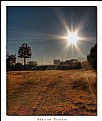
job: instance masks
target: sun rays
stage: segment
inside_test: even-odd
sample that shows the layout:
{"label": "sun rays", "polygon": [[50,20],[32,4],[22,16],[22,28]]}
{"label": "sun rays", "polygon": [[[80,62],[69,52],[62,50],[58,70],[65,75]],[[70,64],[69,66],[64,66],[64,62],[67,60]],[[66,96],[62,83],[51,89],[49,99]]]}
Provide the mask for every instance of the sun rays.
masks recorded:
{"label": "sun rays", "polygon": [[88,14],[88,10],[84,9],[86,10],[83,9],[83,13],[79,20],[75,25],[74,20],[74,13],[72,12],[70,17],[70,20],[66,18],[65,14],[64,16],[64,11],[62,11],[61,7],[52,7],[51,9],[53,13],[57,18],[64,28],[66,32],[64,35],[55,34],[51,33],[38,31],[34,31],[18,28],[9,27],[7,28],[8,32],[7,33],[8,43],[13,44],[13,43],[24,42],[34,42],[45,41],[49,40],[50,41],[54,40],[58,42],[59,42],[59,40],[67,44],[62,48],[64,49],[60,49],[60,52],[56,55],[54,56],[57,58],[62,58],[60,59],[66,58],[67,60],[69,56],[68,55],[69,52],[72,53],[72,57],[73,59],[73,54],[75,50],[78,56],[79,57],[86,56],[83,54],[83,50],[80,49],[78,43],[83,42],[90,42],[95,43],[96,41],[96,37],[90,36],[89,32],[85,36],[82,32],[83,28],[84,30],[85,25],[87,25],[89,20],[91,17],[91,16],[92,15]]}
{"label": "sun rays", "polygon": [[[81,20],[77,22],[76,26],[74,26],[74,21],[73,12],[71,15],[71,21],[70,26],[68,23],[63,13],[63,12],[59,6],[58,10],[56,7],[56,9],[54,8],[53,10],[55,14],[65,29],[67,34],[69,35],[67,35],[62,37],[64,40],[65,38],[67,42],[66,46],[67,45],[65,48],[64,50],[64,54],[62,55],[66,55],[68,58],[68,51],[72,51],[72,59],[73,57],[73,49],[75,49],[77,53],[77,54],[79,57],[83,57],[85,56],[82,51],[79,47],[77,43],[78,41],[80,44],[80,40],[82,42],[86,41],[84,42],[90,42],[95,43],[96,41],[96,37],[90,36],[85,36],[81,35],[81,32],[84,28],[86,24],[87,26],[89,19],[90,21],[90,19],[92,15],[89,14],[87,9],[87,11],[84,10],[82,18],[79,19]],[[86,34],[89,35],[89,34],[90,33]],[[66,49],[67,46],[68,49]]]}

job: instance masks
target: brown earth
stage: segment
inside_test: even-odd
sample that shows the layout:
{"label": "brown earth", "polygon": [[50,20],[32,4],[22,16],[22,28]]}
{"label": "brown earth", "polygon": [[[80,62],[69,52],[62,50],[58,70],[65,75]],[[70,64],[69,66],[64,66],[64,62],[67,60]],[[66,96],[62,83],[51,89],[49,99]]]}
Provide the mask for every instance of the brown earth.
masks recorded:
{"label": "brown earth", "polygon": [[31,115],[35,116],[40,115],[61,115],[78,116],[82,115],[91,116],[96,116],[97,114],[97,104],[96,106],[97,100],[97,95],[96,97],[97,91],[96,72],[93,70],[70,70],[62,71],[54,70],[50,70],[48,71],[23,71],[7,72],[7,107],[7,115]]}

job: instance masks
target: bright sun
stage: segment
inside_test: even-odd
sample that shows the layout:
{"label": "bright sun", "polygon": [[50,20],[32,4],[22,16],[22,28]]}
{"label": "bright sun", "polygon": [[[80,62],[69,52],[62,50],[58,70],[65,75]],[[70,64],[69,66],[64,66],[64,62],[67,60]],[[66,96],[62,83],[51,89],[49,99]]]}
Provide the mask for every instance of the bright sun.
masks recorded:
{"label": "bright sun", "polygon": [[68,42],[71,44],[75,44],[77,42],[78,38],[78,36],[74,33],[70,33],[67,37]]}

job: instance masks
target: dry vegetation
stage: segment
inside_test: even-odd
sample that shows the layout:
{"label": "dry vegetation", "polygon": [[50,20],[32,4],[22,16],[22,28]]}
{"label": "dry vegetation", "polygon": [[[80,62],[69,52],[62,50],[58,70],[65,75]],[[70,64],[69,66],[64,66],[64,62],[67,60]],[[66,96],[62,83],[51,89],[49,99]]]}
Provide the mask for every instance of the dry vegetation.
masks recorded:
{"label": "dry vegetation", "polygon": [[71,115],[75,116],[82,115],[93,116],[97,115],[97,107],[96,102],[97,96],[96,98],[97,91],[96,93],[97,87],[96,76],[96,72],[92,70],[73,70],[59,71],[51,70],[49,71],[25,71],[7,72],[7,115]]}

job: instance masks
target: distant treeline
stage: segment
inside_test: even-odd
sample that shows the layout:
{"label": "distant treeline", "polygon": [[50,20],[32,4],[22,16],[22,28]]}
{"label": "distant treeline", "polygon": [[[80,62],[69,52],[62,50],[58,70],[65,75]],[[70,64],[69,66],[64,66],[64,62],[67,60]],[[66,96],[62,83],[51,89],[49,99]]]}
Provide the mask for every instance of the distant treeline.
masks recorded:
{"label": "distant treeline", "polygon": [[[75,59],[67,60],[65,62],[61,61],[63,62],[59,62],[59,60],[55,60],[54,63],[54,65],[39,65],[38,66],[37,61],[28,61],[26,65],[26,58],[30,58],[32,54],[31,50],[31,46],[30,48],[27,44],[23,43],[21,47],[19,47],[18,53],[18,57],[23,58],[24,60],[24,65],[21,64],[23,63],[16,63],[16,57],[15,53],[14,55],[11,55],[7,54],[6,61],[6,70],[9,71],[15,71],[30,70],[62,70],[77,69],[82,69],[82,64],[81,66],[82,61],[79,61]],[[97,69],[97,44],[95,44],[94,47],[91,48],[89,54],[87,54],[87,60],[92,66],[96,71]]]}
{"label": "distant treeline", "polygon": [[77,64],[65,65],[37,65],[39,66],[35,65],[37,66],[31,65],[25,65],[25,66],[20,63],[15,63],[17,64],[10,66],[8,69],[7,67],[7,71],[17,71],[30,70],[63,70],[76,69],[82,69],[81,63],[79,62],[75,63]]}
{"label": "distant treeline", "polygon": [[63,65],[55,65],[57,66],[53,65],[48,65],[38,66],[33,70],[64,70],[77,69],[82,69],[82,67],[80,63],[77,65],[71,65],[69,66],[65,65],[67,66]]}
{"label": "distant treeline", "polygon": [[18,63],[14,64],[10,64],[12,65],[8,64],[6,68],[8,72],[9,71],[16,71],[29,70],[33,70],[37,67],[37,63],[35,66],[35,64],[31,65],[30,64],[22,65],[22,63]]}

